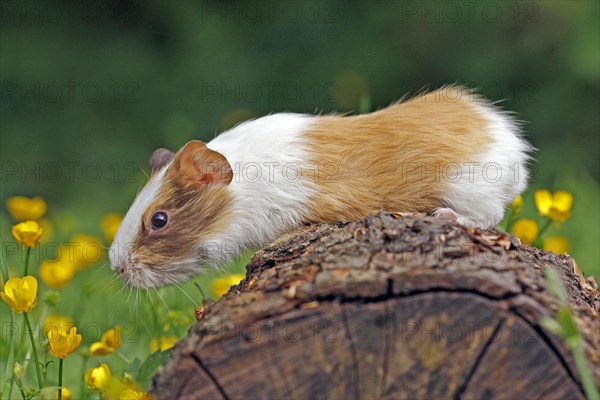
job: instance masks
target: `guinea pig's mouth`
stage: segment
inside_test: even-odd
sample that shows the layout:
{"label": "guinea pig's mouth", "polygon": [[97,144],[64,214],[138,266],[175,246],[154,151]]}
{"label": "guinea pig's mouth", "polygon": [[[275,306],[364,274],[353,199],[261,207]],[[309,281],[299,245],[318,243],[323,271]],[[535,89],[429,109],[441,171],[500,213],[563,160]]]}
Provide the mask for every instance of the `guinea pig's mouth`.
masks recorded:
{"label": "guinea pig's mouth", "polygon": [[197,267],[193,268],[182,268],[177,263],[169,264],[165,264],[158,266],[151,266],[141,263],[132,263],[126,264],[121,264],[113,265],[113,268],[127,285],[137,288],[147,289],[179,284],[187,280],[197,272]]}
{"label": "guinea pig's mouth", "polygon": [[153,272],[143,265],[137,264],[132,264],[128,265],[118,265],[114,268],[124,282],[128,285],[137,288],[150,288],[164,286],[159,283],[160,281],[156,275]]}

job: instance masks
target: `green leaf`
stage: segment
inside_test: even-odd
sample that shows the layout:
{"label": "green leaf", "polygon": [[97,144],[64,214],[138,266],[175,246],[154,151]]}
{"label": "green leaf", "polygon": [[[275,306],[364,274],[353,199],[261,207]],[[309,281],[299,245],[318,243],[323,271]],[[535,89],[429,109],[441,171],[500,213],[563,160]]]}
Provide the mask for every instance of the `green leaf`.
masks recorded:
{"label": "green leaf", "polygon": [[547,330],[561,337],[562,339],[563,335],[563,330],[561,326],[557,321],[552,318],[545,316],[543,316],[540,320],[540,325],[546,329]]}
{"label": "green leaf", "polygon": [[139,373],[140,366],[142,365],[142,362],[137,356],[132,362],[128,369],[132,374],[132,375],[137,377]]}
{"label": "green leaf", "polygon": [[548,289],[550,293],[554,297],[558,299],[561,304],[568,304],[567,294],[566,293],[560,277],[556,270],[551,268],[547,268],[545,272],[545,277],[548,285]]}
{"label": "green leaf", "polygon": [[150,386],[151,380],[152,375],[157,368],[162,365],[166,363],[170,351],[169,350],[162,352],[159,350],[150,355],[139,367],[139,371],[136,377],[137,382],[144,388],[147,390]]}
{"label": "green leaf", "polygon": [[563,329],[564,333],[564,338],[567,339],[579,335],[577,327],[574,322],[570,309],[566,307],[560,307],[557,311],[557,319]]}

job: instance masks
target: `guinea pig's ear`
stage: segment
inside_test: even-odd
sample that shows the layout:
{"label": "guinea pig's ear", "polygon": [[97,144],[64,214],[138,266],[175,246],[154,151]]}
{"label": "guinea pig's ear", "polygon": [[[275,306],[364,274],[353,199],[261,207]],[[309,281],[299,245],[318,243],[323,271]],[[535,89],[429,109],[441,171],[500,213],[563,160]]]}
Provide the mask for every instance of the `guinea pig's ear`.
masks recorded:
{"label": "guinea pig's ear", "polygon": [[165,166],[172,161],[175,155],[172,151],[164,148],[160,148],[155,150],[152,155],[149,161],[149,164],[153,173],[157,171]]}
{"label": "guinea pig's ear", "polygon": [[229,184],[233,178],[233,173],[229,163],[225,157],[220,153],[209,149],[203,142],[196,140],[192,140],[185,145],[182,149],[176,153],[172,168],[174,168],[175,178],[177,180],[185,186],[192,185],[216,185],[220,184],[225,185]]}

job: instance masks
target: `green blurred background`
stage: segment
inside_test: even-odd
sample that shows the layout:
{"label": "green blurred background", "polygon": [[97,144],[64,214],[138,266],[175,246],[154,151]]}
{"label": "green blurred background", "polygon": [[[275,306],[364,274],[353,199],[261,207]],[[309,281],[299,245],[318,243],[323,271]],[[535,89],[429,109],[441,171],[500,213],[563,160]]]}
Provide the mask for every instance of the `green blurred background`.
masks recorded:
{"label": "green blurred background", "polygon": [[[573,218],[554,231],[570,239],[571,253],[585,272],[599,277],[600,217],[599,213],[600,5],[597,1],[468,2],[330,1],[237,2],[147,1],[66,2],[2,1],[0,45],[1,110],[0,121],[2,172],[0,201],[12,195],[43,196],[47,201],[57,241],[79,232],[100,234],[99,218],[108,212],[125,212],[144,180],[148,157],[156,147],[178,148],[189,139],[206,139],[244,119],[282,111],[313,113],[358,111],[360,100],[370,99],[370,109],[382,108],[405,95],[451,83],[462,83],[475,88],[507,110],[514,111],[523,122],[526,135],[536,148],[533,179],[525,198],[525,215],[536,217],[532,202],[534,189],[567,190],[574,194]],[[10,220],[4,209],[0,214],[2,239],[10,242]],[[178,297],[176,290],[166,296]]]}

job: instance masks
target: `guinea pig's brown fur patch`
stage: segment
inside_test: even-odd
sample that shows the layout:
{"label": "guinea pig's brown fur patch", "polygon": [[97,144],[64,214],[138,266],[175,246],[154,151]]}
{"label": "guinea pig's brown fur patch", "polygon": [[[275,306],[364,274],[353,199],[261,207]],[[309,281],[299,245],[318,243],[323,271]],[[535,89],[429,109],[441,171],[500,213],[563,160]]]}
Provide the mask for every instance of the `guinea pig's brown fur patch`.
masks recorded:
{"label": "guinea pig's brown fur patch", "polygon": [[473,94],[460,88],[448,87],[369,114],[348,117],[336,116],[321,117],[306,134],[313,155],[311,171],[303,171],[303,176],[314,177],[317,183],[317,193],[312,197],[307,214],[313,222],[326,222],[338,220],[354,220],[381,209],[403,211],[416,211],[429,212],[442,205],[440,199],[448,189],[442,173],[453,163],[461,165],[473,160],[490,146],[490,136],[486,131],[487,121],[475,108],[473,102],[479,101]]}

